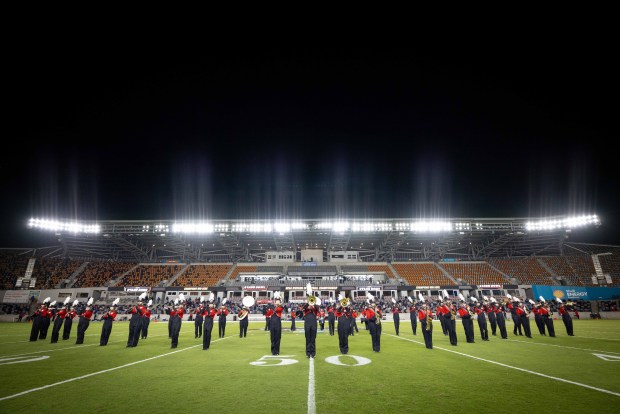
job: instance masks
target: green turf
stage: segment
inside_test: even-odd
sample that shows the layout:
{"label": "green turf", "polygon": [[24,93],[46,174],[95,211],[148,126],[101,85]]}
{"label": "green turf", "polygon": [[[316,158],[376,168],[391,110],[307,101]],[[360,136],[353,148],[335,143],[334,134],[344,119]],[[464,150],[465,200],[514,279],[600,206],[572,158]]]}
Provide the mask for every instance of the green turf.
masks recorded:
{"label": "green turf", "polygon": [[[83,345],[75,346],[76,325],[69,340],[50,345],[51,329],[46,341],[28,342],[30,324],[0,323],[0,372],[3,379],[0,391],[0,399],[0,413],[57,412],[102,413],[189,411],[203,412],[308,413],[309,360],[305,356],[303,326],[295,333],[284,330],[280,353],[299,362],[287,366],[253,365],[249,364],[270,353],[269,336],[262,323],[251,323],[247,338],[238,338],[238,324],[228,323],[226,339],[218,340],[216,323],[211,349],[203,352],[201,340],[194,339],[193,324],[183,324],[178,349],[170,349],[166,323],[151,323],[148,339],[140,342],[137,348],[125,348],[129,325],[125,322],[115,323],[108,347],[98,347],[101,323],[92,322]],[[340,357],[343,366],[331,364],[325,358],[339,355],[338,337],[319,332],[317,339],[317,357],[314,362],[316,413],[404,413],[430,411],[435,413],[520,411],[535,412],[560,409],[564,412],[620,412],[620,360],[606,361],[593,355],[597,353],[620,357],[620,321],[600,320],[575,320],[575,337],[568,337],[561,322],[555,321],[557,338],[542,337],[535,333],[533,339],[513,336],[510,323],[508,341],[492,336],[489,342],[480,342],[476,325],[476,344],[467,344],[461,325],[457,323],[459,344],[454,348],[437,328],[434,333],[434,350],[426,350],[421,333],[413,337],[409,322],[401,322],[401,335],[396,337],[392,323],[384,323],[380,354],[372,352],[370,337],[365,329],[349,339],[350,354],[371,359],[371,364],[355,367],[353,357]],[[6,359],[19,356],[50,358],[26,363],[8,364]],[[590,388],[541,376],[536,373],[594,387]]]}

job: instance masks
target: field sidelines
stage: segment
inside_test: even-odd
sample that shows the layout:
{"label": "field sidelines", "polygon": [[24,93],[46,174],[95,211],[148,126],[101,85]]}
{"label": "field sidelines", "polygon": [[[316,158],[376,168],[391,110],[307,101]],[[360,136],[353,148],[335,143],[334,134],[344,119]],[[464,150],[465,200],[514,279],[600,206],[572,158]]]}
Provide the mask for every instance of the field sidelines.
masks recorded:
{"label": "field sidelines", "polygon": [[[191,349],[202,345],[203,344],[198,344],[174,351],[152,357],[142,360],[133,362],[119,366],[100,371],[69,379],[58,382],[40,387],[35,388],[11,395],[3,397],[0,397],[0,401],[11,399],[37,391],[46,389],[83,379],[113,371],[157,359],[162,357],[171,355]],[[214,340],[211,343],[234,337],[235,335]]]}
{"label": "field sidelines", "polygon": [[309,372],[308,395],[308,399],[307,403],[308,407],[308,414],[316,414],[315,391],[314,365],[314,358],[309,358]]}
{"label": "field sidelines", "polygon": [[620,354],[619,352],[592,349],[575,347],[569,346],[550,344],[543,343],[537,342],[530,342],[526,341],[516,340],[507,339],[507,341],[533,345],[537,345],[550,346],[565,348],[578,350],[582,350],[588,352],[592,351],[605,353],[612,354]]}
{"label": "field sidelines", "polygon": [[[586,388],[620,397],[620,394],[612,391],[569,380],[544,374],[529,370],[482,358],[452,350],[440,347],[433,346],[433,349],[437,349],[463,356],[497,365],[516,370],[551,379],[558,381],[575,385]],[[390,334],[385,334],[385,335],[399,339],[408,341],[422,345],[426,345],[424,343],[406,338]]]}

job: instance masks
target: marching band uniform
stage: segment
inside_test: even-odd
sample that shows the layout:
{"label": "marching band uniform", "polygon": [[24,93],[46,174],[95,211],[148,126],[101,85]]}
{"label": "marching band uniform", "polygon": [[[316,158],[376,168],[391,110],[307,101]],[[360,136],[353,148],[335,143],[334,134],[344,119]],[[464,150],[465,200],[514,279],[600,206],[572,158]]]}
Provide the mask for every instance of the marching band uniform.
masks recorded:
{"label": "marching band uniform", "polygon": [[573,324],[572,319],[564,304],[561,304],[558,310],[562,317],[567,333],[570,336],[574,336],[573,331]]}
{"label": "marching band uniform", "polygon": [[399,336],[400,314],[399,316],[400,310],[396,305],[392,310],[393,316],[394,326],[396,335]]}
{"label": "marching band uniform", "polygon": [[226,318],[229,313],[228,309],[224,306],[221,306],[220,310],[217,311],[217,315],[219,316],[218,321],[218,330],[219,338],[224,338],[225,336],[226,322]]}
{"label": "marching band uniform", "polygon": [[503,306],[500,306],[494,305],[494,310],[496,318],[497,324],[499,328],[502,340],[503,339],[508,339],[507,334],[505,322],[504,311]]}
{"label": "marching band uniform", "polygon": [[351,308],[350,317],[350,329],[349,334],[352,336],[354,336],[354,331],[353,333],[354,329],[357,334],[359,331],[357,326],[356,319],[358,315],[356,311],[352,309]]}
{"label": "marching band uniform", "polygon": [[172,337],[172,327],[173,317],[176,316],[176,311],[174,307],[168,307],[166,310],[166,312],[169,316],[168,323],[168,327],[169,339],[173,338]]}
{"label": "marching band uniform", "polygon": [[89,326],[90,320],[93,314],[93,313],[90,307],[86,307],[85,311],[81,314],[79,319],[77,331],[77,335],[76,344],[83,344],[85,333]]}
{"label": "marching band uniform", "polygon": [[197,308],[194,314],[195,318],[195,338],[199,338],[202,336],[203,328],[203,318],[202,314],[204,311],[204,307],[201,303],[198,309]]}
{"label": "marching band uniform", "polygon": [[372,303],[372,308],[368,308],[366,312],[369,327],[371,336],[372,343],[372,347],[374,352],[380,352],[380,348],[381,324],[381,318],[382,316],[380,310],[376,307],[376,303]]}
{"label": "marching band uniform", "polygon": [[470,312],[469,311],[469,306],[463,305],[458,310],[459,315],[461,318],[465,333],[466,337],[466,341],[469,343],[474,343],[473,321],[472,321]]}
{"label": "marching band uniform", "polygon": [[547,306],[542,306],[539,311],[542,317],[544,324],[545,324],[550,337],[555,337],[554,325],[553,320],[551,316],[552,316]]}
{"label": "marching band uniform", "polygon": [[488,317],[490,325],[491,325],[491,331],[493,336],[496,336],[497,323],[495,309],[494,305],[490,306],[486,306],[486,313]]}
{"label": "marching band uniform", "polygon": [[182,320],[184,315],[184,308],[180,303],[177,307],[174,317],[171,317],[172,321],[171,326],[171,348],[177,348],[179,335],[182,324]]}
{"label": "marching band uniform", "polygon": [[72,326],[72,321],[77,315],[77,314],[74,307],[71,307],[70,311],[69,311],[65,317],[62,340],[66,340],[69,339]]}
{"label": "marching band uniform", "polygon": [[240,330],[239,337],[246,337],[247,333],[248,326],[249,312],[248,308],[245,305],[240,311],[238,314]]}
{"label": "marching band uniform", "polygon": [[142,339],[147,339],[148,334],[148,330],[150,323],[150,318],[152,314],[150,309],[146,308],[145,309],[145,313],[142,317],[141,340]]}
{"label": "marching band uniform", "polygon": [[52,310],[48,308],[45,313],[46,314],[42,315],[41,323],[39,331],[39,339],[46,339],[48,330],[51,322],[51,319],[53,315]]}
{"label": "marching band uniform", "polygon": [[59,338],[59,333],[65,318],[67,314],[67,310],[66,307],[64,307],[58,311],[55,316],[54,323],[52,331],[51,339],[51,343],[57,343]]}
{"label": "marching band uniform", "polygon": [[114,307],[110,307],[110,310],[103,315],[102,317],[104,321],[103,323],[100,340],[100,346],[106,346],[108,342],[109,337],[111,333],[112,327],[113,322],[117,315],[116,308]]}
{"label": "marching band uniform", "polygon": [[142,302],[138,302],[138,305],[134,306],[130,311],[131,315],[129,326],[129,334],[128,338],[127,347],[136,347],[139,341],[141,333],[142,323],[142,315],[147,311],[142,304]]}
{"label": "marching band uniform", "polygon": [[215,309],[213,303],[209,303],[209,307],[203,312],[204,321],[203,332],[203,350],[206,350],[210,348],[211,336],[213,327],[214,319],[217,313]]}
{"label": "marching band uniform", "polygon": [[540,305],[541,304],[537,305],[533,308],[533,312],[535,316],[535,322],[539,331],[540,335],[546,336],[545,329],[545,323],[544,323],[542,315],[540,311]]}
{"label": "marching band uniform", "polygon": [[319,320],[320,330],[322,331],[324,330],[325,318],[325,312],[322,308],[319,313]]}
{"label": "marching band uniform", "polygon": [[418,312],[418,318],[420,322],[426,348],[431,349],[433,348],[432,341],[432,319],[433,315],[431,311],[427,305],[423,305]]}
{"label": "marching band uniform", "polygon": [[348,309],[346,308],[340,307],[335,311],[335,315],[338,321],[338,328],[339,346],[341,354],[347,354],[349,349],[348,342],[349,329],[350,325],[348,313]]}
{"label": "marching band uniform", "polygon": [[525,305],[521,303],[519,303],[517,309],[516,307],[516,312],[520,321],[524,331],[525,331],[525,336],[529,338],[532,338],[531,334],[529,317],[524,307]]}
{"label": "marching band uniform", "polygon": [[488,333],[485,308],[486,305],[483,305],[479,307],[478,306],[474,307],[474,310],[478,316],[477,315],[477,319],[482,340],[484,341],[488,341]]}
{"label": "marching band uniform", "polygon": [[335,331],[335,318],[334,311],[335,311],[333,306],[331,306],[327,308],[328,325],[329,333],[330,336],[333,336]]}
{"label": "marching band uniform", "polygon": [[410,319],[413,335],[418,335],[416,334],[417,328],[417,323],[418,309],[412,303],[412,305],[409,309],[410,315]]}
{"label": "marching band uniform", "polygon": [[39,336],[43,317],[47,315],[47,311],[46,307],[43,303],[38,310],[35,311],[32,317],[32,324],[30,337],[30,341],[37,341]]}
{"label": "marching band uniform", "polygon": [[316,346],[317,324],[318,307],[316,305],[312,305],[306,304],[304,310],[304,327],[306,342],[306,354],[308,358],[314,358],[316,354]]}
{"label": "marching band uniform", "polygon": [[442,329],[445,328],[449,337],[451,345],[457,346],[458,342],[456,331],[456,315],[457,311],[454,309],[454,305],[443,304],[443,306],[439,306],[436,311],[437,315],[443,315],[441,320],[443,321],[442,325]]}
{"label": "marching band uniform", "polygon": [[280,301],[276,299],[276,306],[269,308],[266,314],[270,319],[270,329],[271,351],[272,355],[279,355],[280,350],[281,334],[281,318],[284,308],[280,305]]}
{"label": "marching band uniform", "polygon": [[508,303],[507,306],[511,314],[511,317],[513,321],[514,325],[513,329],[513,333],[516,337],[518,331],[518,335],[523,336],[521,327],[521,323],[520,318],[517,312],[516,311],[518,304],[518,302],[514,301],[516,302]]}
{"label": "marching band uniform", "polygon": [[270,330],[270,317],[267,313],[267,311],[264,312],[266,322],[265,329],[263,330],[267,331]]}
{"label": "marching band uniform", "polygon": [[[450,330],[447,324],[448,321],[453,320],[451,317],[453,315],[447,315],[450,313],[450,309],[448,305],[443,305],[440,303],[436,309],[436,314],[440,322],[442,329],[443,334],[446,336],[450,336]],[[455,323],[453,327],[455,330]],[[451,341],[452,344],[452,338]]]}
{"label": "marching band uniform", "polygon": [[290,327],[291,332],[294,332],[296,329],[296,319],[295,310],[292,310],[291,313],[291,329]]}

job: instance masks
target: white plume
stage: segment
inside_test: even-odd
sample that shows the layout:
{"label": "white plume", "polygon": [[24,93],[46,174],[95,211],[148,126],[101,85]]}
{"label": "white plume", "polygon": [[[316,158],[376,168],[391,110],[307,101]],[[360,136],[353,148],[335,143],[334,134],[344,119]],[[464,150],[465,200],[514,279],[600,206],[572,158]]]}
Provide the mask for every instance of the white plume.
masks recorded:
{"label": "white plume", "polygon": [[43,302],[43,303],[47,303],[51,301],[51,298],[50,297],[46,297]]}
{"label": "white plume", "polygon": [[67,305],[69,302],[71,298],[69,295],[68,297],[66,297],[63,303],[65,305]]}
{"label": "white plume", "polygon": [[496,299],[493,297],[490,298],[491,302],[496,303],[497,303]]}
{"label": "white plume", "polygon": [[531,299],[528,300],[530,304],[535,305],[535,302]]}
{"label": "white plume", "polygon": [[448,294],[447,290],[444,289],[443,292],[443,297],[445,298],[449,298],[449,294]]}
{"label": "white plume", "polygon": [[563,301],[559,298],[556,298],[556,301],[561,304],[562,302]]}
{"label": "white plume", "polygon": [[422,302],[426,302],[425,301],[424,297],[421,292],[419,292],[418,296],[420,301]]}
{"label": "white plume", "polygon": [[411,297],[409,296],[407,296],[408,300],[412,303],[413,303],[413,301]]}
{"label": "white plume", "polygon": [[50,306],[55,306],[57,302],[58,301],[54,301],[50,303]]}
{"label": "white plume", "polygon": [[149,299],[148,303],[147,304],[148,307],[152,306],[153,301],[151,300],[153,299]]}
{"label": "white plume", "polygon": [[478,301],[476,297],[472,297],[471,300],[474,302],[478,303]]}
{"label": "white plume", "polygon": [[180,293],[179,296],[179,301],[185,301],[186,299],[184,294],[182,293]]}
{"label": "white plume", "polygon": [[215,298],[215,296],[213,292],[212,291],[209,295],[209,302],[213,302]]}
{"label": "white plume", "polygon": [[465,299],[463,295],[461,294],[463,293],[459,293],[458,296],[461,301],[465,302]]}
{"label": "white plume", "polygon": [[94,300],[94,298],[92,297],[90,297],[87,302],[87,305],[92,305],[92,304]]}
{"label": "white plume", "polygon": [[120,298],[118,297],[112,302],[112,306],[114,306],[118,305],[119,301],[120,303]]}
{"label": "white plume", "polygon": [[311,296],[312,294],[312,287],[310,282],[308,282],[306,286],[306,290],[307,296]]}
{"label": "white plume", "polygon": [[73,302],[72,306],[74,306],[74,307],[78,305],[79,303],[78,299],[75,299]]}
{"label": "white plume", "polygon": [[205,297],[201,295],[200,298],[200,303],[203,303],[205,301]]}
{"label": "white plume", "polygon": [[512,296],[508,293],[507,292],[506,296],[508,299],[512,299]]}
{"label": "white plume", "polygon": [[281,299],[281,296],[280,291],[278,291],[274,292],[274,296],[273,294],[274,299]]}
{"label": "white plume", "polygon": [[393,303],[394,303],[395,305],[396,301],[393,297],[391,298],[392,302]]}
{"label": "white plume", "polygon": [[539,296],[539,300],[544,303],[545,302],[546,302],[543,296],[541,296],[543,295]]}
{"label": "white plume", "polygon": [[366,295],[366,297],[369,302],[374,300],[374,296],[369,292],[367,290]]}
{"label": "white plume", "polygon": [[488,297],[483,295],[483,299],[484,301],[488,301],[489,300]]}
{"label": "white plume", "polygon": [[344,298],[343,297],[342,293],[339,293],[338,296],[338,301],[340,301]]}
{"label": "white plume", "polygon": [[224,298],[222,302],[222,306],[223,305],[227,303],[227,298]]}
{"label": "white plume", "polygon": [[178,305],[179,301],[178,298],[174,300],[174,305]]}
{"label": "white plume", "polygon": [[147,294],[148,293],[144,292],[140,294],[138,298],[141,301],[146,298]]}

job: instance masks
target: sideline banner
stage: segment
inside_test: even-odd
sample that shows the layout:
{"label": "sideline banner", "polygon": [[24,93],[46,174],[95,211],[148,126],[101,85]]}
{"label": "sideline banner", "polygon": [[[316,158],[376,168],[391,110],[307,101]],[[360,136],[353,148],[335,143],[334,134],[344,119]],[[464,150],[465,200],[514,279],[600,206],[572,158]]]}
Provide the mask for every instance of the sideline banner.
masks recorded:
{"label": "sideline banner", "polygon": [[535,300],[542,296],[547,300],[554,300],[558,298],[562,300],[615,300],[620,299],[620,288],[596,287],[570,286],[553,286],[533,285],[532,287]]}

